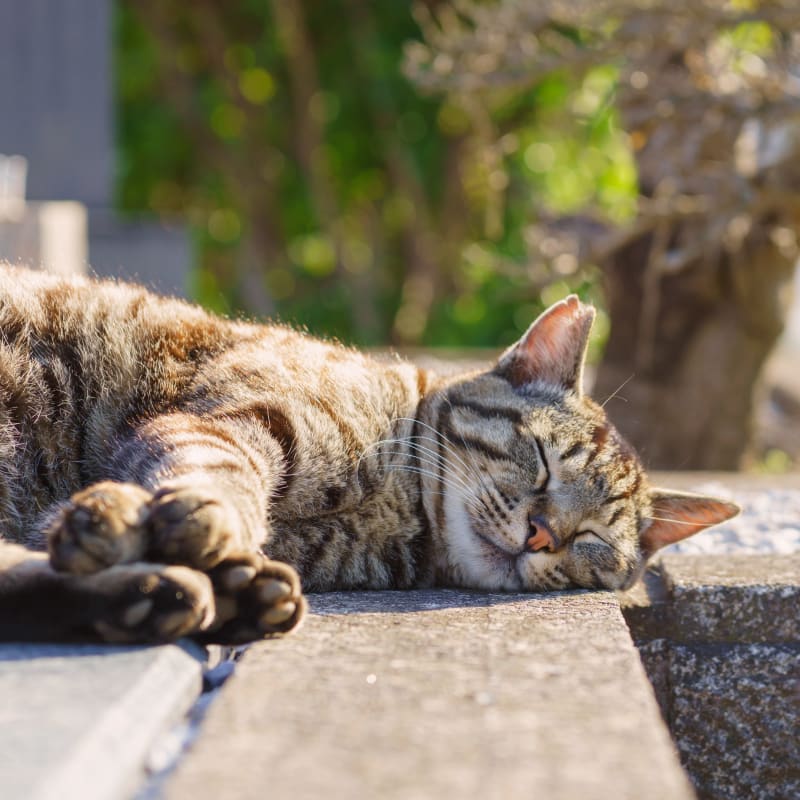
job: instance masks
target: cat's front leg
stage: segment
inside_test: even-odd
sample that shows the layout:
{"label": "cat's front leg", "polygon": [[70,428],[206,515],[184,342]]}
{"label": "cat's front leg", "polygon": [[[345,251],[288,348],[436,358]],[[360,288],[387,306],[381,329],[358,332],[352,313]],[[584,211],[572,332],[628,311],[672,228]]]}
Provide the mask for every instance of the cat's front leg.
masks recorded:
{"label": "cat's front leg", "polygon": [[[279,481],[283,466],[280,447],[270,437],[256,438],[253,422],[175,413],[157,418],[143,426],[117,457],[123,477],[153,491],[148,510],[149,552],[158,558],[208,570],[235,552],[258,551],[268,538],[268,502]],[[142,457],[142,443],[147,446]]]}
{"label": "cat's front leg", "polygon": [[268,538],[267,503],[280,479],[282,451],[277,443],[255,431],[258,447],[253,446],[254,428],[175,413],[149,422],[115,452],[112,473],[126,482],[104,481],[79,492],[53,513],[47,532],[51,562],[56,569],[86,574],[117,564],[143,560],[185,565],[206,572],[213,582],[217,614],[203,640],[236,644],[296,627],[306,610],[297,574],[290,566],[264,558],[260,549]]}
{"label": "cat's front leg", "polygon": [[91,485],[51,510],[46,528],[51,563],[55,569],[80,574],[90,574],[117,564],[147,560],[187,565],[200,570],[210,569],[232,553],[255,549],[260,538],[253,528],[248,529],[234,504],[230,503],[216,487],[201,484],[192,486],[172,485],[161,487],[155,493],[129,482],[104,481]]}
{"label": "cat's front leg", "polygon": [[185,565],[206,571],[232,554],[244,551],[258,551],[268,538],[268,501],[281,476],[281,452],[279,446],[266,436],[255,448],[247,424],[176,413],[152,419],[120,441],[109,456],[108,480],[91,485],[50,511],[45,527],[53,567],[71,572],[90,573],[118,563],[127,563],[143,559]]}
{"label": "cat's front leg", "polygon": [[137,562],[145,558],[150,544],[148,521],[152,493],[135,484],[105,481],[95,484],[75,494],[66,502],[58,504],[50,509],[43,523],[47,540],[51,564],[55,570],[77,574],[91,574],[117,564]]}

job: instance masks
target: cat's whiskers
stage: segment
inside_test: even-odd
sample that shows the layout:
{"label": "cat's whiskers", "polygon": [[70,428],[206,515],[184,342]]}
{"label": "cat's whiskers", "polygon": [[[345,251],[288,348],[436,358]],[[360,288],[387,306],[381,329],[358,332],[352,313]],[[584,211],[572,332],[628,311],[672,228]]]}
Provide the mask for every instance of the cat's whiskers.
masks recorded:
{"label": "cat's whiskers", "polygon": [[[489,493],[488,485],[485,482],[483,474],[464,438],[463,434],[459,434],[465,454],[471,460],[473,470],[479,481],[483,490]],[[445,401],[450,408],[451,412],[453,411],[453,407],[452,402],[449,397],[445,397]]]}
{"label": "cat's whiskers", "polygon": [[[415,420],[413,418],[399,417],[397,421],[417,422],[422,426],[436,434],[441,438],[437,439],[429,436],[418,436],[414,435],[405,438],[401,437],[381,440],[367,447],[358,462],[358,466],[371,450],[379,447],[385,443],[395,443],[406,446],[419,448],[418,452],[424,451],[436,458],[441,459],[443,464],[452,472],[457,474],[468,483],[471,478],[481,481],[481,477],[477,470],[466,463],[454,449],[451,442],[443,434],[424,422]],[[446,459],[438,452],[417,444],[415,440],[422,441],[431,441],[442,447],[451,460]],[[458,464],[451,463],[453,458]]]}
{"label": "cat's whiskers", "polygon": [[[627,379],[620,384],[614,392],[610,395],[600,404],[601,408],[605,408],[606,404],[616,397],[621,390],[635,377],[635,373],[632,373]],[[618,398],[622,400],[627,403],[627,399],[622,397]]]}
{"label": "cat's whiskers", "polygon": [[[391,471],[402,471],[430,477],[438,481],[440,477],[437,473],[430,470],[405,464],[390,464],[387,469]],[[461,496],[467,503],[471,500],[472,494],[466,489],[456,484],[451,483],[446,477],[441,480],[448,488]],[[431,492],[431,493],[446,496],[445,492]]]}
{"label": "cat's whiskers", "polygon": [[[438,459],[452,472],[459,475],[468,482],[472,479],[479,477],[457,461],[453,463],[452,459],[447,458],[431,448],[426,447],[413,442],[413,446],[418,449],[417,452],[425,452],[433,456]],[[413,438],[429,441],[436,441],[429,437],[415,437]],[[449,448],[445,448],[445,452],[450,455],[457,455]]]}
{"label": "cat's whiskers", "polygon": [[653,516],[646,516],[642,518],[656,521],[667,522],[673,524],[687,525],[704,528],[709,526],[709,522],[695,522],[670,518]]}
{"label": "cat's whiskers", "polygon": [[[443,465],[452,469],[447,460],[440,454],[433,450],[408,439],[398,438],[391,438],[378,441],[369,446],[364,452],[359,460],[359,466],[363,459],[369,455],[405,456],[420,459],[426,455],[428,462],[434,462],[436,466]],[[398,449],[391,451],[383,449],[384,445],[397,445]],[[462,472],[453,469],[462,479],[469,477]],[[408,452],[402,448],[409,448]],[[368,453],[371,449],[375,453]]]}
{"label": "cat's whiskers", "polygon": [[417,436],[412,438],[424,439],[434,441],[440,446],[453,458],[460,463],[466,471],[468,475],[473,475],[479,481],[481,481],[481,476],[474,463],[470,465],[462,458],[454,448],[452,443],[445,434],[430,425],[419,420],[415,420],[412,418],[399,417],[398,421],[411,421],[416,422],[420,425],[433,433],[438,439],[431,437],[421,437]]}
{"label": "cat's whiskers", "polygon": [[[427,474],[437,479],[441,479],[446,482],[452,487],[458,486],[466,492],[472,492],[472,486],[459,472],[452,472],[442,471],[441,467],[449,468],[449,464],[437,454],[430,451],[435,458],[429,458],[418,455],[414,456],[416,463],[420,465],[426,465],[433,469]],[[406,467],[413,467],[417,465],[413,464],[406,464],[391,462],[386,465],[386,469],[402,469]],[[410,454],[403,450],[387,451],[383,449],[382,454],[389,456],[407,456]],[[434,468],[438,472],[433,472]]]}
{"label": "cat's whiskers", "polygon": [[[415,437],[433,441],[443,447],[447,453],[457,460],[470,477],[474,477],[482,492],[491,493],[480,468],[474,459],[462,436],[462,444],[466,455],[470,458],[471,464],[467,463],[455,450],[452,443],[445,434],[432,426],[418,420],[420,425],[428,429],[438,437]],[[482,509],[491,517],[492,511],[488,504],[474,488],[470,487],[470,495],[467,499],[467,504],[476,509]]]}
{"label": "cat's whiskers", "polygon": [[[470,458],[471,464],[467,463],[455,450],[452,443],[446,435],[426,423],[420,423],[439,437],[438,439],[431,437],[417,437],[433,441],[443,447],[447,453],[461,465],[461,469],[466,471],[467,475],[476,480],[481,490],[488,492],[486,483],[479,467],[470,453],[462,436],[462,442],[466,453]],[[481,498],[476,490],[471,485],[468,503],[474,508],[482,508],[489,513],[489,508],[486,502]]]}

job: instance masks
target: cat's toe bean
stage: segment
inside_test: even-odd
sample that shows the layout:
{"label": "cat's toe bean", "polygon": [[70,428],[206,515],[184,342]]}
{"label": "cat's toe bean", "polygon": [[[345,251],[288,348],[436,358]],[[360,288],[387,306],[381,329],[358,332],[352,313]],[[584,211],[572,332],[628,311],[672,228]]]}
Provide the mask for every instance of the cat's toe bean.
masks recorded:
{"label": "cat's toe bean", "polygon": [[287,582],[270,578],[260,580],[256,590],[258,600],[265,605],[270,605],[278,602],[283,598],[291,596],[292,592],[292,588]]}
{"label": "cat's toe bean", "polygon": [[187,614],[185,611],[181,610],[161,615],[156,622],[156,629],[159,637],[165,640],[169,640],[176,639],[185,634],[191,633],[198,626],[199,620],[196,614]]}
{"label": "cat's toe bean", "polygon": [[151,532],[151,551],[158,557],[174,563],[184,564],[203,570],[210,569],[220,563],[235,547],[238,542],[238,519],[235,511],[218,499],[193,489],[162,489],[151,502],[148,522]]}
{"label": "cat's toe bean", "polygon": [[80,574],[89,574],[116,564],[135,561],[143,555],[147,545],[144,524],[146,504],[150,496],[147,491],[135,485],[102,481],[74,495],[58,512],[47,530],[48,548],[52,565],[55,569]]}
{"label": "cat's toe bean", "polygon": [[257,571],[255,567],[247,565],[237,565],[226,571],[221,578],[221,582],[228,591],[234,592],[243,588],[252,582],[252,580],[256,577]]}
{"label": "cat's toe bean", "polygon": [[127,627],[133,627],[139,624],[146,618],[153,608],[153,600],[146,598],[131,606],[123,612],[122,619],[123,624]]}
{"label": "cat's toe bean", "polygon": [[287,633],[296,627],[304,615],[306,603],[301,593],[299,577],[293,568],[286,564],[269,560],[257,552],[245,552],[229,558],[209,572],[215,589],[217,616],[206,632],[200,636],[202,641],[232,644],[244,643],[272,635]]}
{"label": "cat's toe bean", "polygon": [[271,629],[285,622],[291,618],[297,609],[296,603],[289,601],[270,608],[259,616],[259,626],[266,631]]}
{"label": "cat's toe bean", "polygon": [[58,530],[51,533],[48,540],[48,547],[51,565],[55,570],[77,574],[90,574],[102,569],[108,565],[100,561],[73,541],[72,537],[66,531]]}
{"label": "cat's toe bean", "polygon": [[212,586],[206,575],[184,567],[166,567],[159,565],[138,564],[129,566],[118,566],[92,576],[93,586],[103,601],[104,611],[101,618],[94,622],[95,630],[106,640],[112,642],[167,642],[207,628],[215,617],[215,604]]}

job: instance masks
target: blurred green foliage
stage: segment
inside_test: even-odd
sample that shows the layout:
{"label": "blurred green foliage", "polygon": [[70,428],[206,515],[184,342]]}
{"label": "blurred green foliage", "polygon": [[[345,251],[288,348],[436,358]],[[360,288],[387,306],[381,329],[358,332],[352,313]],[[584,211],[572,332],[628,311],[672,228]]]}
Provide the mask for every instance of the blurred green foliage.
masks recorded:
{"label": "blurred green foliage", "polygon": [[228,313],[269,314],[357,344],[503,346],[520,334],[547,303],[572,290],[596,300],[595,278],[573,259],[563,259],[555,271],[543,264],[531,243],[531,224],[542,211],[567,212],[593,204],[611,218],[624,219],[634,212],[636,173],[625,135],[618,130],[612,101],[617,75],[613,67],[593,69],[579,84],[564,75],[553,75],[531,90],[497,93],[478,111],[466,99],[422,96],[401,74],[404,44],[420,36],[408,2],[360,3],[355,0],[297,1],[234,0],[227,3],[150,0],[117,4],[116,51],[119,147],[117,203],[126,214],[151,213],[187,221],[193,233],[196,255],[191,292],[202,304]]}

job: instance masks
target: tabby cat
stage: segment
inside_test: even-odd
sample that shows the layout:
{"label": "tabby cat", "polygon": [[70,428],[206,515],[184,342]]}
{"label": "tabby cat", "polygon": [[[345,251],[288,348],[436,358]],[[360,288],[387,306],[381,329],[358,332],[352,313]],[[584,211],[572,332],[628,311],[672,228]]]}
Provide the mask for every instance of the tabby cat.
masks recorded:
{"label": "tabby cat", "polygon": [[594,311],[572,296],[548,309],[489,370],[444,378],[397,359],[378,360],[284,327],[220,319],[179,300],[157,297],[136,286],[59,277],[3,266],[0,276],[0,638],[33,640],[101,637],[110,641],[166,641],[190,634],[203,641],[238,643],[288,631],[299,623],[306,607],[300,587],[308,591],[456,586],[495,591],[542,591],[584,587],[615,589],[632,585],[653,551],[736,514],[733,503],[650,488],[637,457],[596,404],[581,393],[581,370]]}

